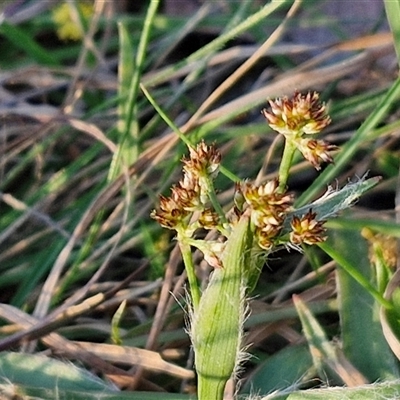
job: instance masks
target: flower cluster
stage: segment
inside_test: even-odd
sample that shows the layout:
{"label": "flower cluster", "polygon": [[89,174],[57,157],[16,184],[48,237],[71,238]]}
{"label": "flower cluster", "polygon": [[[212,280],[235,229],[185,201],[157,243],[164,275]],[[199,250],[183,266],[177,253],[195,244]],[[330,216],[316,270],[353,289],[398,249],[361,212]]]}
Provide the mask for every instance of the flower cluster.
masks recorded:
{"label": "flower cluster", "polygon": [[[184,165],[183,170],[184,176],[178,184],[172,187],[170,197],[160,196],[160,202],[159,209],[152,211],[151,216],[153,218],[165,228],[176,230],[187,237],[191,237],[196,229],[200,227],[207,229],[212,229],[218,227],[220,219],[216,212],[209,207],[208,198],[210,179],[215,178],[218,173],[221,156],[220,152],[212,145],[208,146],[202,141],[194,148],[190,147],[190,157],[182,160]],[[194,220],[194,214],[197,216]]]}
{"label": "flower cluster", "polygon": [[[83,33],[80,27],[74,19],[72,15],[71,6],[67,2],[63,2],[53,10],[53,20],[57,26],[57,33],[58,37],[62,40],[68,40],[77,41],[83,38]],[[93,13],[93,5],[89,2],[78,1],[77,6],[80,13],[84,19],[89,19]]]}
{"label": "flower cluster", "polygon": [[210,179],[215,179],[219,171],[219,167],[221,160],[221,153],[213,146],[207,146],[203,141],[198,144],[196,148],[189,147],[189,151],[190,153],[189,158],[184,158],[182,161],[184,165],[183,169],[184,173],[184,179],[189,182],[196,185],[198,188],[198,194],[203,204],[207,203],[210,186]]}
{"label": "flower cluster", "polygon": [[326,230],[323,226],[325,221],[318,221],[316,213],[315,213],[310,209],[303,217],[294,216],[291,222],[291,226],[292,230],[290,234],[290,240],[292,244],[299,245],[304,243],[311,245],[327,240],[325,234]]}
{"label": "flower cluster", "polygon": [[[269,250],[282,239],[285,222],[289,218],[288,214],[292,209],[292,195],[278,192],[278,184],[277,180],[272,180],[263,185],[257,186],[247,182],[241,185],[239,189],[242,194],[246,204],[250,208],[252,222],[255,228],[255,234],[257,238],[258,244],[263,250]],[[325,228],[323,227],[324,221],[317,221],[317,215],[310,210],[308,213],[301,217],[293,216],[291,222],[291,231],[289,235],[290,243],[297,246],[303,244],[314,244],[325,240]]]}
{"label": "flower cluster", "polygon": [[378,264],[383,262],[390,268],[395,268],[397,263],[397,240],[395,237],[387,235],[380,233],[374,233],[371,229],[367,228],[363,228],[361,232],[362,236],[368,241],[369,247],[369,258],[372,264]]}
{"label": "flower cluster", "polygon": [[224,246],[222,242],[214,241],[208,242],[192,238],[197,228],[212,229],[217,229],[226,236],[241,215],[246,211],[250,214],[257,244],[264,250],[270,251],[274,245],[284,242],[297,246],[303,244],[314,244],[325,240],[323,225],[324,221],[318,221],[316,213],[310,211],[302,216],[292,216],[292,195],[280,191],[278,180],[272,180],[264,184],[258,185],[246,182],[236,185],[235,198],[235,211],[226,222],[226,216],[215,211],[215,206],[210,199],[212,181],[218,173],[222,154],[213,146],[209,146],[201,141],[196,148],[189,147],[189,158],[183,158],[183,178],[171,188],[171,197],[160,196],[160,204],[158,209],[152,211],[151,216],[165,228],[176,230],[180,239],[184,238],[191,245],[196,247],[203,252],[208,262],[213,266],[221,266],[218,257]]}
{"label": "flower cluster", "polygon": [[251,218],[256,230],[256,233],[260,247],[264,249],[269,250],[281,231],[287,213],[291,207],[292,201],[292,196],[285,194],[281,194],[277,192],[278,182],[274,180],[263,185],[257,186],[246,182],[240,187],[244,198],[251,210]]}
{"label": "flower cluster", "polygon": [[271,128],[285,136],[286,140],[294,144],[307,160],[319,171],[321,162],[334,162],[329,152],[336,149],[337,147],[322,140],[317,140],[306,136],[320,133],[331,121],[330,117],[326,113],[326,109],[325,105],[319,102],[319,94],[316,92],[308,92],[306,95],[296,92],[292,98],[285,97],[274,100],[269,100],[271,110],[264,109],[262,112]]}

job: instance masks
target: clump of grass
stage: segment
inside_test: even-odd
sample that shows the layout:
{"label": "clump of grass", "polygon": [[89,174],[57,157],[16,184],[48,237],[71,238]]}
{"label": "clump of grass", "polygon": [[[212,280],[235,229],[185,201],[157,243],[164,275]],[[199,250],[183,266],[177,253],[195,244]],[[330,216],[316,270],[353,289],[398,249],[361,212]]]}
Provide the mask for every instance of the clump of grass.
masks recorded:
{"label": "clump of grass", "polygon": [[[217,149],[202,142],[195,147],[189,146],[190,157],[184,160],[184,176],[172,189],[171,197],[161,196],[159,209],[152,212],[152,216],[164,227],[175,230],[189,280],[191,299],[191,323],[190,334],[195,356],[195,363],[198,379],[198,396],[199,400],[214,399],[223,399],[225,387],[230,377],[236,381],[240,363],[243,359],[241,346],[243,338],[247,299],[250,295],[249,286],[256,285],[262,268],[260,261],[264,264],[270,255],[280,247],[292,248],[300,250],[301,246],[322,243],[327,239],[324,226],[327,218],[352,205],[367,188],[372,188],[380,179],[371,179],[348,185],[340,191],[327,193],[319,199],[297,210],[292,208],[293,197],[285,192],[294,153],[297,148],[309,162],[319,171],[322,162],[334,162],[329,152],[338,148],[322,140],[314,139],[316,135],[330,123],[330,117],[326,114],[324,105],[320,104],[318,93],[308,93],[304,95],[296,92],[292,98],[281,98],[270,102],[271,112],[265,109],[263,113],[270,126],[285,137],[285,144],[277,180],[258,185],[248,182],[236,183],[235,206],[228,217],[217,202],[213,181],[218,173],[221,155]],[[214,268],[206,288],[201,295],[191,254],[191,247],[199,249],[208,263]],[[211,239],[196,239],[198,229],[215,230],[222,237]],[[391,303],[386,301],[372,286],[368,285],[385,307],[392,308]],[[357,276],[361,282],[365,283],[363,276]]]}

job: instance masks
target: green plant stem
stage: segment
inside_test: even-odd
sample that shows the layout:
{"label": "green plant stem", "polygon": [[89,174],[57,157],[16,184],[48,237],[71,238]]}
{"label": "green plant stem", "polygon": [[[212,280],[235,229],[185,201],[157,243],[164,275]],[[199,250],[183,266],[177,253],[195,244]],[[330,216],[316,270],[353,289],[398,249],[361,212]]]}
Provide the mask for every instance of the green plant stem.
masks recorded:
{"label": "green plant stem", "polygon": [[285,139],[285,145],[280,166],[279,171],[279,183],[278,192],[281,193],[285,192],[287,187],[287,182],[291,165],[296,148],[294,141]]}
{"label": "green plant stem", "polygon": [[141,84],[140,87],[143,93],[146,97],[150,103],[155,109],[160,116],[167,124],[189,148],[192,144],[190,141],[180,130],[167,115],[163,110],[157,103],[149,92],[144,85]]}
{"label": "green plant stem", "polygon": [[186,242],[185,238],[178,234],[178,241],[186,271],[188,279],[190,290],[190,295],[191,295],[193,311],[196,312],[200,301],[200,291],[198,283],[195,272],[191,251],[191,246]]}
{"label": "green plant stem", "polygon": [[[225,214],[217,198],[214,186],[213,181],[208,175],[207,177],[207,184],[208,192],[207,194],[210,200],[212,205],[219,216],[221,220],[222,225],[226,225],[227,221]],[[223,230],[222,228],[222,232],[225,236],[229,236],[229,232],[225,232],[224,228]]]}
{"label": "green plant stem", "polygon": [[239,177],[230,171],[225,167],[222,165],[220,165],[220,172],[229,179],[233,182],[240,182],[241,180]]}
{"label": "green plant stem", "polygon": [[[120,145],[118,157],[121,156],[123,160],[128,166],[136,160],[139,154],[139,135],[138,112],[138,99],[139,87],[145,62],[150,35],[160,0],[152,0],[149,5],[145,19],[134,63],[130,66],[133,71],[129,89],[122,88],[122,93],[127,94],[126,105],[123,109],[124,117],[123,126],[122,137],[120,141]],[[125,29],[122,25],[120,29],[121,36]],[[126,53],[126,47],[131,47],[125,43],[124,48]],[[124,42],[130,41],[127,38]]]}
{"label": "green plant stem", "polygon": [[393,36],[393,42],[397,57],[398,64],[400,65],[400,22],[398,17],[400,12],[400,0],[384,0],[384,4],[386,13],[390,28],[392,32]]}
{"label": "green plant stem", "polygon": [[329,243],[324,242],[319,244],[320,248],[333,259],[353,278],[373,296],[384,308],[389,309],[393,309],[393,304],[384,298],[370,282],[344,257],[335,249],[328,244]]}

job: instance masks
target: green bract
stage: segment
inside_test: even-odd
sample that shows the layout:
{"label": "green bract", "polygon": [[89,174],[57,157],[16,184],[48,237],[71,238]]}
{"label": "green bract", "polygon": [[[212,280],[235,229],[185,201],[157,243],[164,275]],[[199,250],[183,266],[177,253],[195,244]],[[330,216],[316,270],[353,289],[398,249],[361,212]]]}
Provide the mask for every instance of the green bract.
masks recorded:
{"label": "green bract", "polygon": [[245,294],[246,284],[244,272],[248,262],[249,249],[252,242],[249,219],[248,215],[243,215],[238,224],[233,230],[228,240],[222,256],[222,268],[215,269],[211,276],[210,281],[201,298],[197,312],[193,316],[191,334],[193,346],[195,353],[195,362],[198,375],[198,393],[199,399],[222,399],[226,382],[232,375],[238,365],[245,312]]}

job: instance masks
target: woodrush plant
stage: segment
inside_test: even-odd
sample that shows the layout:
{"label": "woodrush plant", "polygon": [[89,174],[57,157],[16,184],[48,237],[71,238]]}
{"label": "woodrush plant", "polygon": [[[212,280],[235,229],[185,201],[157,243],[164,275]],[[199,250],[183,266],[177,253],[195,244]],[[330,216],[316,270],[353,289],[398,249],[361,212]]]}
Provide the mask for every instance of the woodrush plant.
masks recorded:
{"label": "woodrush plant", "polygon": [[[262,267],[270,254],[280,248],[285,247],[301,251],[302,246],[320,244],[326,240],[325,222],[342,210],[349,207],[367,190],[376,185],[380,178],[362,179],[347,185],[340,190],[329,189],[321,198],[298,209],[294,209],[294,196],[287,192],[287,183],[294,154],[298,151],[319,171],[323,162],[334,162],[331,154],[337,147],[320,139],[315,138],[331,121],[324,104],[320,103],[318,92],[303,94],[296,92],[292,98],[284,97],[269,101],[270,108],[262,111],[270,127],[286,139],[277,179],[258,184],[247,181],[236,183],[232,209],[225,213],[218,200],[214,186],[214,181],[220,169],[221,154],[214,145],[208,145],[203,141],[195,146],[189,145],[189,157],[183,159],[183,178],[172,188],[170,197],[160,196],[160,207],[150,215],[164,227],[175,231],[187,273],[190,290],[190,335],[195,355],[195,367],[198,378],[198,396],[199,400],[222,399],[227,381],[232,378],[236,381],[241,361],[247,356],[242,348],[243,326],[247,313],[247,300],[259,277]],[[192,256],[192,248],[200,250],[206,260],[214,269],[205,290],[201,293]],[[203,230],[213,232],[200,239],[197,234]]]}

